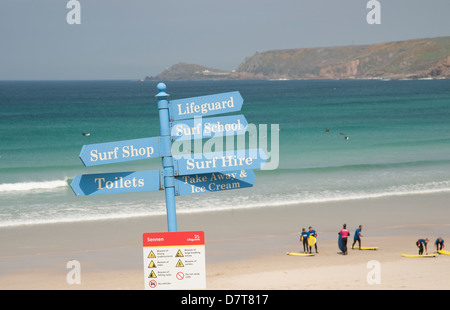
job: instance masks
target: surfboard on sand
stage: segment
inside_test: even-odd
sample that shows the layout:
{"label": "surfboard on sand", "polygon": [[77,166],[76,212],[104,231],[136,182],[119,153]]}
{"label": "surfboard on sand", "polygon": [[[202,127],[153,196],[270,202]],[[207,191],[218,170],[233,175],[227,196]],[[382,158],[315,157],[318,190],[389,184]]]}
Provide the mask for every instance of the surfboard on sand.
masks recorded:
{"label": "surfboard on sand", "polygon": [[421,255],[415,254],[417,255],[406,254],[402,254],[403,257],[418,257],[418,258],[422,257],[426,258],[424,257],[436,257],[439,255],[437,254],[429,254]]}
{"label": "surfboard on sand", "polygon": [[314,254],[303,253],[293,252],[288,252],[285,254],[289,255],[298,256],[314,256]]}
{"label": "surfboard on sand", "polygon": [[438,253],[441,254],[450,255],[450,252],[448,251],[443,250],[439,250]]}
{"label": "surfboard on sand", "polygon": [[314,246],[316,242],[316,238],[312,236],[309,236],[308,239],[308,245],[310,246]]}
{"label": "surfboard on sand", "polygon": [[339,248],[343,253],[344,251],[344,246],[343,248],[342,238],[341,234],[339,234],[338,243]]}
{"label": "surfboard on sand", "polygon": [[377,247],[360,247],[362,248],[357,247],[353,247],[352,249],[357,250],[361,249],[362,250],[376,250],[379,248]]}

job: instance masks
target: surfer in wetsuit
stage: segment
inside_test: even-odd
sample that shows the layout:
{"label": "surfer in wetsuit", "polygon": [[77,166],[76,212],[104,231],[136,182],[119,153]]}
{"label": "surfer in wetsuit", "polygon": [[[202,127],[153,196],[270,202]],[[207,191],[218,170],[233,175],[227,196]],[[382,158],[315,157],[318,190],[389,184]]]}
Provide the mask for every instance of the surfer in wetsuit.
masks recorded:
{"label": "surfer in wetsuit", "polygon": [[428,254],[427,251],[427,244],[429,241],[429,239],[427,238],[423,239],[419,239],[416,243],[416,244],[419,249],[419,255],[422,255],[424,250],[425,247],[426,254]]}
{"label": "surfer in wetsuit", "polygon": [[354,240],[352,245],[352,249],[353,249],[356,242],[358,242],[360,251],[361,249],[361,241],[360,237],[363,237],[361,233],[362,229],[362,225],[359,225],[358,229],[356,229],[354,236]]}
{"label": "surfer in wetsuit", "polygon": [[343,252],[344,255],[347,255],[347,239],[350,234],[349,230],[346,228],[346,224],[343,224],[343,228],[340,230],[338,234],[340,234],[342,239],[342,243],[344,251]]}
{"label": "surfer in wetsuit", "polygon": [[305,228],[302,228],[301,237],[300,239],[303,245],[303,249],[305,254],[308,253],[308,242],[309,232],[306,232]]}
{"label": "surfer in wetsuit", "polygon": [[[309,229],[309,236],[313,236],[313,237],[317,238],[317,234],[315,230],[310,226]],[[318,253],[317,245],[317,241],[316,239],[315,245],[314,243],[316,253]],[[312,253],[312,249],[313,248],[309,247],[309,252]]]}
{"label": "surfer in wetsuit", "polygon": [[444,248],[444,240],[440,237],[438,237],[435,242],[435,246],[437,251],[443,250]]}

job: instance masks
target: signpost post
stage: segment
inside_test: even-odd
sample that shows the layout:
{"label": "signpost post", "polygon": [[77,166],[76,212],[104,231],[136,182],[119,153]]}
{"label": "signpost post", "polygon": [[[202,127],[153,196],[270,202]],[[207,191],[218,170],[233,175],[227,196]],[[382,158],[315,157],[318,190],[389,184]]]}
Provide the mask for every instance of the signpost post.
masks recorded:
{"label": "signpost post", "polygon": [[[162,161],[164,176],[164,183],[166,203],[166,212],[168,228],[169,233],[177,231],[177,225],[175,201],[175,191],[174,176],[173,159],[171,155],[171,144],[170,139],[164,139]],[[165,92],[166,86],[163,82],[157,85],[159,92],[156,96],[158,100],[158,105],[160,125],[160,136],[170,138],[169,111],[169,103],[167,99],[169,95]]]}

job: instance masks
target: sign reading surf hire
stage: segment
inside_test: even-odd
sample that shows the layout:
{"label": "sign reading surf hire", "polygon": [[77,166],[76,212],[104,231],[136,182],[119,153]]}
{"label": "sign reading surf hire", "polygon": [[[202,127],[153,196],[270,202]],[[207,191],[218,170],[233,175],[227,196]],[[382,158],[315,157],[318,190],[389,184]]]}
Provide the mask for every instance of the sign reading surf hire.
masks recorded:
{"label": "sign reading surf hire", "polygon": [[161,145],[162,137],[153,137],[151,138],[146,138],[122,141],[111,142],[96,144],[85,145],[83,146],[79,156],[85,166],[91,166],[123,162],[153,158],[157,158],[161,156],[160,145]]}
{"label": "sign reading surf hire", "polygon": [[204,117],[219,114],[241,111],[243,99],[238,91],[224,93],[181,99],[170,101],[169,106],[171,121],[175,120],[189,119],[198,116]]}
{"label": "sign reading surf hire", "polygon": [[204,173],[233,171],[241,169],[241,170],[262,169],[268,158],[262,149],[249,149],[245,150],[237,150],[222,152],[217,152],[183,155],[173,155],[174,163],[174,168],[175,176],[181,175],[204,174]]}
{"label": "sign reading surf hire", "polygon": [[188,289],[206,289],[205,239],[203,231],[186,231],[188,232],[145,233],[143,235],[144,281],[146,290]]}

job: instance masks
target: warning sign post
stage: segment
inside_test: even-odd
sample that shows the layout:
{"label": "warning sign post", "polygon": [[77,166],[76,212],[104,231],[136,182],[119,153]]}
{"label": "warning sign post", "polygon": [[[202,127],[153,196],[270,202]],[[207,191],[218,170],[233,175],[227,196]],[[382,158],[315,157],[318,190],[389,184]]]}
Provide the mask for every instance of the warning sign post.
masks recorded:
{"label": "warning sign post", "polygon": [[204,231],[191,231],[189,232],[169,232],[143,233],[143,245],[144,275],[145,289],[152,290],[191,289],[206,289],[205,247]]}

